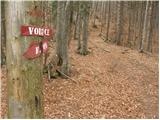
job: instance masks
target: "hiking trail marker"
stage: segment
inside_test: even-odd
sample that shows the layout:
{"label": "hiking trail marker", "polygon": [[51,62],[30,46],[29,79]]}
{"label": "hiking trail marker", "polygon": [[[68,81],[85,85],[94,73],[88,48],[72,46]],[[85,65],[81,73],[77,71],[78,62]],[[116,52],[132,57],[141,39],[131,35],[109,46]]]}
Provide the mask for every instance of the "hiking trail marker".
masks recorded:
{"label": "hiking trail marker", "polygon": [[[47,53],[48,49],[48,40],[44,39],[46,40],[38,41],[32,41],[29,46],[29,47],[23,55],[25,58],[29,59],[33,59],[38,57],[43,53]],[[53,34],[53,30],[47,27],[42,27],[32,26],[28,26],[22,25],[21,28],[21,35],[24,36],[34,36],[48,38],[49,40],[50,36],[51,38]]]}
{"label": "hiking trail marker", "polygon": [[30,45],[26,52],[23,54],[24,57],[28,59],[33,59],[39,57],[42,53],[46,53],[48,50],[48,40],[42,40],[40,43],[36,42],[33,41]]}
{"label": "hiking trail marker", "polygon": [[48,37],[52,36],[53,32],[52,29],[51,29],[47,27],[43,27],[29,26],[23,26],[25,25],[21,26],[21,35],[24,36],[44,36]]}

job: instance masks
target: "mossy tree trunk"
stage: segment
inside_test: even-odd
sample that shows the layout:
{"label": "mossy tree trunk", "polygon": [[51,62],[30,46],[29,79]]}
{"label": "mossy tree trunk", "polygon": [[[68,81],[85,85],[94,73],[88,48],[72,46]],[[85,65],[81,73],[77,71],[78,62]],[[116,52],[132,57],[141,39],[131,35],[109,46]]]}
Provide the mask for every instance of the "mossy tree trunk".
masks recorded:
{"label": "mossy tree trunk", "polygon": [[30,16],[30,12],[36,11],[41,9],[41,2],[34,2],[28,1],[30,2],[22,1],[11,1],[6,3],[5,9],[6,13],[6,25],[7,55],[7,68],[8,90],[8,118],[43,118],[42,91],[42,60],[42,56],[32,60],[25,59],[22,55],[27,49],[32,41],[38,41],[42,40],[42,37],[26,36],[28,37],[22,36],[21,37],[20,30],[21,25],[32,25],[41,26],[42,20],[42,18],[34,16]]}

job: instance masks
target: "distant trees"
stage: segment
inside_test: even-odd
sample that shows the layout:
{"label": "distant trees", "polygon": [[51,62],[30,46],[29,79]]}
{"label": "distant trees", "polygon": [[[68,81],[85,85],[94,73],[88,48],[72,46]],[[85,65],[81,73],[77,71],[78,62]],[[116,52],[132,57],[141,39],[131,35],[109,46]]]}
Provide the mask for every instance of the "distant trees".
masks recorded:
{"label": "distant trees", "polygon": [[[77,49],[80,54],[85,55],[88,53],[87,47],[88,45],[87,46],[88,42],[88,30],[89,22],[90,6],[90,2],[79,2],[78,12],[77,15],[78,13],[77,26],[77,38],[78,42],[77,45]],[[82,42],[81,39],[81,32],[82,34]]]}
{"label": "distant trees", "polygon": [[[97,29],[97,27],[100,27],[101,36],[106,42],[110,42],[114,43],[118,45],[129,46],[127,47],[135,48],[141,51],[151,52],[156,53],[158,52],[158,27],[157,23],[158,19],[158,10],[159,8],[158,1],[107,1],[103,1],[101,2],[95,1],[92,2],[91,11],[91,15],[90,13],[92,20],[93,28]],[[106,27],[104,31],[103,21],[106,21]],[[106,15],[107,17],[104,16]],[[100,25],[98,24],[101,23]],[[152,47],[155,46],[157,47]]]}
{"label": "distant trees", "polygon": [[[73,38],[77,41],[77,51],[79,54],[86,55],[88,52],[88,40],[89,32],[88,30],[89,26],[89,22],[97,30],[99,26],[101,27],[100,34],[104,38],[105,42],[110,42],[114,43],[118,45],[122,45],[127,46],[132,48],[141,49],[151,52],[152,51],[152,46],[156,45],[158,34],[157,29],[156,22],[158,18],[156,10],[158,10],[159,5],[155,2],[148,2],[147,15],[145,7],[146,9],[147,2],[143,1],[127,1],[129,2],[121,1],[100,1],[102,2],[94,1],[73,1],[53,1],[52,4],[52,13],[54,17],[50,22],[53,22],[56,29],[56,35],[53,39],[56,44],[56,54],[58,58],[57,64],[62,72],[67,75],[69,75],[69,57],[68,52],[70,40]],[[146,22],[144,21],[146,16]],[[152,35],[155,34],[155,37]]]}

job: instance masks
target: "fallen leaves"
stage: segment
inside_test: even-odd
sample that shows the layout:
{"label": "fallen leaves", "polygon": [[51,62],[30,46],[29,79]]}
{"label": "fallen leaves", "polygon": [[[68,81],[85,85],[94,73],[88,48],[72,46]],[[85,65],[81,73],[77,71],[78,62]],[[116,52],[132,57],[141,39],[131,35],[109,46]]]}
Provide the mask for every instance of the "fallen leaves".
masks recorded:
{"label": "fallen leaves", "polygon": [[[111,118],[122,118],[158,118],[158,72],[158,60],[153,57],[148,57],[140,55],[137,51],[133,50],[129,50],[128,54],[128,49],[124,49],[123,47],[107,44],[99,38],[96,31],[92,31],[90,39],[98,46],[96,47],[89,43],[89,48],[92,49],[91,53],[86,56],[81,56],[75,52],[76,48],[76,41],[71,41],[70,58],[71,56],[70,62],[72,66],[71,69],[71,78],[76,81],[76,85],[68,79],[57,78],[50,81],[47,80],[47,76],[44,75],[43,81],[44,81],[43,91],[44,97],[44,117],[49,119],[54,118],[94,118],[104,119]],[[1,68],[3,69],[1,78],[2,80],[2,110],[1,112],[3,119],[6,114],[6,81],[5,68]],[[113,52],[109,53],[103,52],[97,48],[98,47],[112,51]],[[125,55],[120,53],[121,50],[125,51]]]}

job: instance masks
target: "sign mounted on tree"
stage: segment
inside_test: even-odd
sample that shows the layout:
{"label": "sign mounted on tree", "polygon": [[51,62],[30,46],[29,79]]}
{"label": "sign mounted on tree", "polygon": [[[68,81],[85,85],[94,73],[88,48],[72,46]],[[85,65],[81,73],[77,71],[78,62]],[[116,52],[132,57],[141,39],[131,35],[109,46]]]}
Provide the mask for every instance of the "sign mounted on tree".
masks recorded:
{"label": "sign mounted on tree", "polygon": [[52,29],[46,27],[42,28],[43,27],[29,26],[23,26],[25,25],[21,26],[21,35],[26,36],[46,36],[47,37],[52,36],[53,33],[51,32],[53,32]]}
{"label": "sign mounted on tree", "polygon": [[40,43],[36,42],[32,42],[27,50],[23,55],[25,58],[29,59],[33,59],[40,56],[42,52],[43,53],[46,53],[48,50],[48,40],[42,40]]}

